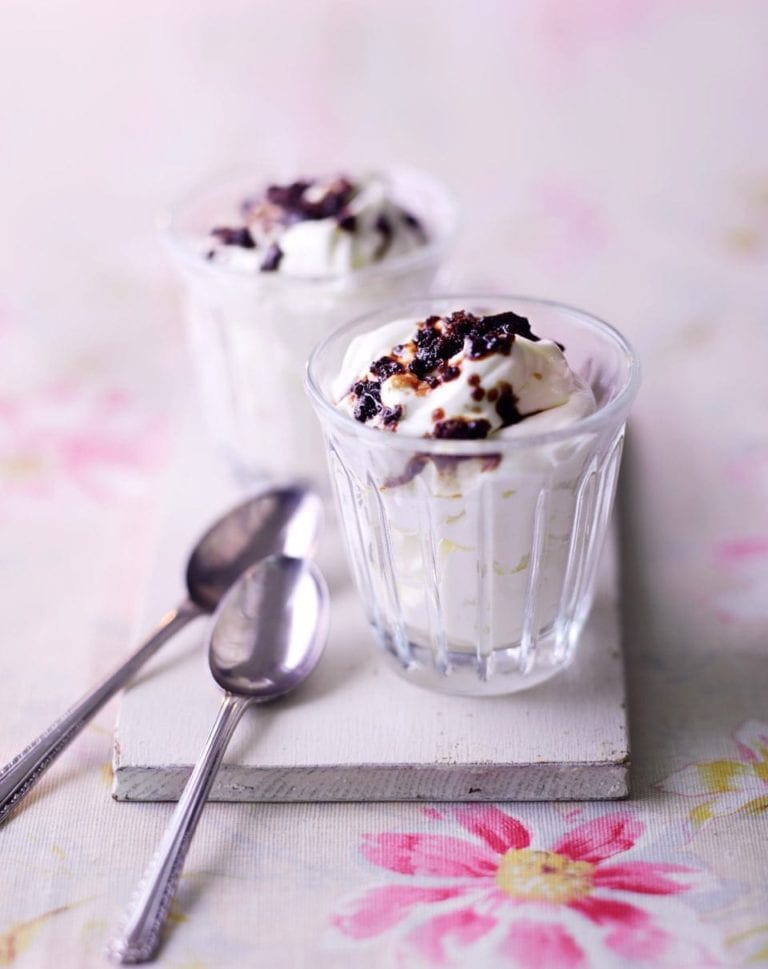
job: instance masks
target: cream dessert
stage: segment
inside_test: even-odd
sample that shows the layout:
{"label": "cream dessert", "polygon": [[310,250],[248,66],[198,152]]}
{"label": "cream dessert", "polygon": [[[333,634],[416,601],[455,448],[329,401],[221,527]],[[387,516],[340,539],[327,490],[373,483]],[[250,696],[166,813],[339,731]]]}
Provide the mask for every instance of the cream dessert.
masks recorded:
{"label": "cream dessert", "polygon": [[239,224],[213,227],[207,242],[206,256],[209,260],[247,272],[276,272],[290,276],[326,277],[347,273],[410,253],[427,243],[427,233],[419,218],[399,205],[391,198],[386,182],[380,176],[372,175],[355,180],[343,175],[298,180],[288,184],[271,184],[261,193],[244,198],[240,204]]}
{"label": "cream dessert", "polygon": [[265,180],[261,189],[249,174],[200,195],[179,211],[168,234],[185,286],[188,337],[202,398],[202,414],[217,445],[244,478],[309,476],[324,481],[326,461],[311,409],[302,391],[303,369],[312,346],[340,324],[390,300],[417,297],[428,291],[454,228],[454,207],[443,187],[429,176],[407,169],[393,169],[377,175],[318,177],[275,183]]}
{"label": "cream dessert", "polygon": [[[352,339],[331,390],[337,408],[358,424],[375,429],[382,446],[368,448],[365,475],[367,500],[376,508],[369,547],[386,549],[385,575],[370,568],[375,598],[395,604],[399,614],[390,624],[403,632],[399,645],[393,637],[390,648],[416,659],[416,666],[458,668],[464,656],[487,672],[496,663],[503,663],[525,676],[532,669],[536,644],[540,643],[538,679],[551,674],[567,649],[568,626],[562,617],[578,603],[572,592],[589,532],[579,535],[579,496],[589,475],[590,448],[582,442],[538,442],[538,434],[569,428],[596,411],[596,400],[590,385],[569,367],[564,346],[538,336],[525,318],[509,310],[485,314],[462,310],[420,319],[398,319]],[[353,446],[337,439],[333,446],[349,471]],[[383,447],[385,440],[411,442],[411,448]],[[387,616],[373,621],[387,629]]]}

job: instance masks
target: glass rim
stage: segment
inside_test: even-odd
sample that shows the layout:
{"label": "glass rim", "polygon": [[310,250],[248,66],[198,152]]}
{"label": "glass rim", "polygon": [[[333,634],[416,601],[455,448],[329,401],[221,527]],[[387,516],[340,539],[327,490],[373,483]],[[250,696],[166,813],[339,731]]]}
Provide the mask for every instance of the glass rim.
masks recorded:
{"label": "glass rim", "polygon": [[[598,431],[624,412],[625,417],[638,391],[640,382],[640,364],[633,347],[619,330],[591,313],[558,301],[526,296],[471,292],[473,293],[437,294],[400,302],[361,315],[337,328],[314,346],[305,368],[305,389],[322,423],[327,421],[345,433],[357,435],[368,444],[377,447],[430,454],[471,456],[518,450],[563,442],[583,434]],[[607,404],[563,427],[538,433],[534,431],[505,438],[497,436],[473,440],[422,438],[383,431],[357,421],[347,413],[338,409],[326,396],[319,384],[316,372],[317,362],[330,343],[345,333],[349,333],[366,321],[380,316],[385,311],[391,313],[391,320],[397,319],[411,308],[450,301],[469,303],[485,300],[504,301],[545,307],[566,313],[593,331],[611,339],[622,351],[628,364],[627,378],[618,394]]]}
{"label": "glass rim", "polygon": [[212,277],[239,281],[244,285],[279,288],[287,286],[309,288],[344,284],[364,285],[369,279],[400,275],[432,262],[443,254],[456,237],[459,224],[458,209],[455,197],[446,184],[431,174],[418,168],[406,165],[392,165],[371,169],[372,173],[388,177],[409,179],[427,183],[436,191],[448,216],[446,225],[423,245],[408,253],[354,270],[320,275],[295,275],[257,272],[252,274],[232,266],[206,260],[195,244],[194,238],[182,228],[182,220],[195,206],[208,196],[253,178],[258,167],[241,166],[211,175],[200,182],[177,202],[167,207],[157,219],[157,229],[162,239],[184,263]]}

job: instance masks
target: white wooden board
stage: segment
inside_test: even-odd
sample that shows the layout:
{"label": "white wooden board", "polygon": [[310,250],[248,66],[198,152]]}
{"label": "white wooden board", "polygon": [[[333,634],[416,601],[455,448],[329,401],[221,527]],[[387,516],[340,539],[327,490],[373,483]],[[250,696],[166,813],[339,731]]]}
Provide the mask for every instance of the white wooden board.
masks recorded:
{"label": "white wooden board", "polygon": [[[565,800],[622,798],[628,794],[628,742],[618,608],[617,578],[613,550],[603,558],[600,590],[574,665],[551,681],[527,692],[501,698],[468,699],[429,693],[399,679],[376,652],[373,637],[331,536],[321,556],[332,593],[332,620],[328,650],[310,680],[292,696],[271,706],[251,708],[241,723],[212,792],[212,799],[232,801],[450,800]],[[201,618],[165,647],[124,695],[115,739],[113,796],[120,800],[148,801],[177,799],[212,725],[222,696],[208,673],[206,647],[207,620]],[[144,633],[180,598],[186,549],[204,525],[238,494],[215,467],[193,470],[181,460],[157,546],[155,574],[148,591],[140,628]]]}

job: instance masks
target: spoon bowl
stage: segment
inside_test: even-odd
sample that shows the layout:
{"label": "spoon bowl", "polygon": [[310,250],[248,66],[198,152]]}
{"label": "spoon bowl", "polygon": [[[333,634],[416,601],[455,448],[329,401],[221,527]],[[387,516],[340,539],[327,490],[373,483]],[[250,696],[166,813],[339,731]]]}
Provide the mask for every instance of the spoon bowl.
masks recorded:
{"label": "spoon bowl", "polygon": [[321,575],[315,566],[286,556],[274,556],[249,569],[223,598],[215,617],[210,638],[209,663],[213,677],[225,691],[250,697],[255,701],[267,701],[284,695],[305,679],[316,665],[324,648],[327,623],[328,598]]}

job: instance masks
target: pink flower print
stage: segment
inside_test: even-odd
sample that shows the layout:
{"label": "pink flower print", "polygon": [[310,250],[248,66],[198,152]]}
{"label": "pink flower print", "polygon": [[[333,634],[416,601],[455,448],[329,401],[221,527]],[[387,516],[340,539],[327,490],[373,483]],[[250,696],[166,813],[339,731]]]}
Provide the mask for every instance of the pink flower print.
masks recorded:
{"label": "pink flower print", "polygon": [[768,723],[750,719],[734,733],[739,759],[726,759],[692,764],[670,775],[659,785],[662,790],[691,798],[699,799],[700,803],[691,808],[689,816],[693,824],[701,825],[709,819],[737,813],[755,813],[768,810]]}
{"label": "pink flower print", "polygon": [[[364,836],[362,850],[368,862],[397,876],[397,880],[373,887],[348,901],[331,921],[337,934],[359,943],[389,935],[400,965],[448,966],[460,959],[463,966],[506,965],[530,969],[586,969],[597,957],[619,958],[640,965],[681,969],[719,964],[703,942],[687,909],[684,919],[676,897],[698,890],[702,875],[690,867],[642,858],[636,848],[646,827],[627,812],[607,813],[568,828],[569,821],[555,817],[565,828],[558,837],[539,840],[531,827],[494,806],[469,806],[451,810],[447,818],[463,830],[462,838],[443,834],[388,833]],[[435,808],[427,816],[437,821]]]}
{"label": "pink flower print", "polygon": [[57,381],[17,397],[0,397],[0,482],[4,498],[50,498],[73,493],[102,501],[140,489],[149,472],[159,466],[164,452],[165,426],[158,416],[148,414],[121,390],[93,387],[73,381]]}

